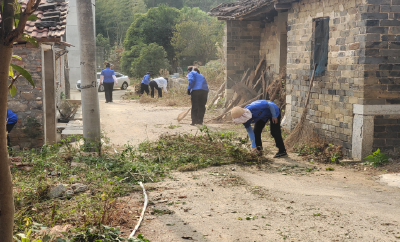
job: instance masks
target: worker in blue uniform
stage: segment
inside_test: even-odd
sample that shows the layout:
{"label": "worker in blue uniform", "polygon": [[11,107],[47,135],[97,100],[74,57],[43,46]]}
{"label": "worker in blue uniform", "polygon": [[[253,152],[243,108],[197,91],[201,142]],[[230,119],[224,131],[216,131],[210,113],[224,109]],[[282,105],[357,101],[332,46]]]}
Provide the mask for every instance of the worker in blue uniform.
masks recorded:
{"label": "worker in blue uniform", "polygon": [[[231,110],[231,115],[234,123],[239,124],[243,124],[246,129],[251,141],[252,145],[252,150],[262,154],[262,148],[261,133],[269,119],[270,121],[270,132],[275,141],[276,147],[280,150],[275,154],[274,158],[282,157],[287,155],[281,132],[281,126],[280,128],[281,118],[281,112],[279,108],[276,104],[271,101],[261,100],[257,100],[248,105],[244,108],[236,107]],[[251,126],[254,122],[254,132]]]}
{"label": "worker in blue uniform", "polygon": [[100,80],[100,84],[104,86],[105,95],[106,103],[114,102],[113,101],[113,95],[112,97],[114,86],[114,82],[117,86],[118,82],[114,70],[111,69],[111,64],[109,63],[106,64],[106,69],[105,69],[101,71]]}
{"label": "worker in blue uniform", "polygon": [[10,146],[10,141],[9,134],[13,128],[16,124],[18,120],[18,119],[17,115],[13,112],[11,110],[7,109],[7,122],[6,126],[7,134],[7,146]]}
{"label": "worker in blue uniform", "polygon": [[140,94],[141,96],[145,91],[148,96],[149,94],[149,88],[150,76],[154,74],[153,73],[152,71],[148,71],[144,77],[143,78],[141,83]]}
{"label": "worker in blue uniform", "polygon": [[187,93],[188,91],[188,95],[191,95],[191,104],[192,102],[191,115],[192,121],[191,125],[203,124],[204,115],[206,110],[205,106],[207,102],[208,95],[209,89],[205,78],[196,67],[189,66],[187,70],[188,72],[188,76],[189,83]]}

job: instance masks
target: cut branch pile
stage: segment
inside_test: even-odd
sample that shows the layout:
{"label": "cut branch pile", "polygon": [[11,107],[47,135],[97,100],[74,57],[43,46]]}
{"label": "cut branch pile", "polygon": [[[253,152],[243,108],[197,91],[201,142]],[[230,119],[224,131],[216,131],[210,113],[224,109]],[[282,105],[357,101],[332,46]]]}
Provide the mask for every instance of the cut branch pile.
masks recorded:
{"label": "cut branch pile", "polygon": [[[280,75],[274,75],[267,66],[265,58],[258,63],[255,71],[251,71],[248,69],[243,75],[240,81],[233,86],[234,93],[231,100],[226,100],[224,113],[205,122],[206,123],[214,121],[220,121],[229,118],[231,109],[236,106],[244,107],[254,101],[259,100],[269,100],[274,101],[282,110],[285,105],[285,91],[284,84],[285,76],[282,72]],[[218,97],[224,90],[225,82],[217,92],[216,96],[210,104],[208,108],[210,108]]]}

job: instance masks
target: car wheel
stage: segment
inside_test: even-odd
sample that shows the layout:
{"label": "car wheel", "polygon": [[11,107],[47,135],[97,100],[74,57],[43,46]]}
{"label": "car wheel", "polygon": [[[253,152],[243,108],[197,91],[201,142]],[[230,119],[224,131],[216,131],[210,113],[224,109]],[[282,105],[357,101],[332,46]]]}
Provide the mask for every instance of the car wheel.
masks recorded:
{"label": "car wheel", "polygon": [[99,92],[104,92],[104,85],[100,85],[98,89]]}
{"label": "car wheel", "polygon": [[126,90],[128,88],[128,84],[125,82],[124,82],[121,87],[122,90]]}

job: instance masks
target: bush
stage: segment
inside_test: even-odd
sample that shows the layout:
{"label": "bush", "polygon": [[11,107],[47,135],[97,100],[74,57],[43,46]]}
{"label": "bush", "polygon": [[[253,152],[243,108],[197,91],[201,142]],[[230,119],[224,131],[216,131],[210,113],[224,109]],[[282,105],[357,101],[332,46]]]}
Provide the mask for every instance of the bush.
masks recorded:
{"label": "bush", "polygon": [[375,152],[368,156],[364,158],[364,159],[368,160],[363,164],[369,165],[373,165],[371,166],[377,167],[382,165],[385,163],[389,162],[389,157],[385,153],[381,153],[379,148]]}

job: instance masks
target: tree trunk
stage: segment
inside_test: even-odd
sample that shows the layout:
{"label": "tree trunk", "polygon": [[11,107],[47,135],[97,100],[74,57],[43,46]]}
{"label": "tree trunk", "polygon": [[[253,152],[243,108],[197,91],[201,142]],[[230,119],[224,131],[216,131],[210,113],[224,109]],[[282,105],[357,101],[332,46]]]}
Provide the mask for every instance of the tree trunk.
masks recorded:
{"label": "tree trunk", "polygon": [[98,90],[96,72],[96,65],[94,23],[93,17],[92,2],[91,0],[77,0],[78,17],[79,21],[78,25],[80,36],[80,45],[81,53],[80,57],[81,73],[81,84],[83,87],[81,95],[83,118],[83,132],[86,147],[92,150],[100,149],[100,118],[99,107]]}
{"label": "tree trunk", "polygon": [[6,138],[7,99],[8,97],[8,76],[9,68],[12,56],[12,46],[5,46],[0,42],[0,51],[1,55],[0,62],[0,128],[0,139],[0,235],[1,241],[8,242],[12,242],[14,218],[14,212],[13,189],[11,173],[10,171]]}

